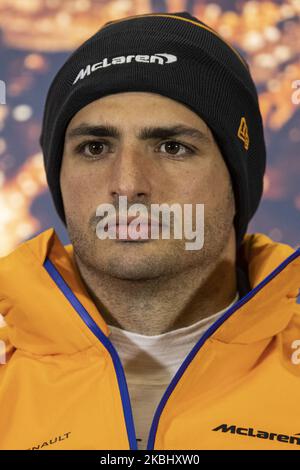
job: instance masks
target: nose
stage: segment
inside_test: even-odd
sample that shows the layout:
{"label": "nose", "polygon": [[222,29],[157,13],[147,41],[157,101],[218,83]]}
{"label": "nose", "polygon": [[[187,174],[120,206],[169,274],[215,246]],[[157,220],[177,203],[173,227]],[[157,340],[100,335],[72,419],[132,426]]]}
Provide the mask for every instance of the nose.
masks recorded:
{"label": "nose", "polygon": [[136,149],[128,148],[127,149],[123,149],[113,163],[111,170],[110,178],[108,183],[110,196],[114,199],[120,196],[127,196],[127,200],[133,202],[139,202],[148,201],[151,197],[151,174],[150,165],[141,151]]}

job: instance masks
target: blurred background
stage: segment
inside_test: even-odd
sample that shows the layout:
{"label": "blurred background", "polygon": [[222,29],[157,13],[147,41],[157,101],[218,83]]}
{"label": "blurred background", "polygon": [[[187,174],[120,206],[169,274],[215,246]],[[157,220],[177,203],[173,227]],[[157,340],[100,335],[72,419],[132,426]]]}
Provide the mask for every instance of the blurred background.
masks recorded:
{"label": "blurred background", "polygon": [[248,228],[248,233],[263,232],[276,241],[287,243],[296,248],[300,246],[300,95],[297,102],[291,98],[296,91],[293,85],[298,80],[300,89],[300,0],[262,1],[223,0],[218,2],[185,0],[114,0],[0,0],[0,79],[6,83],[6,102],[0,105],[0,256],[6,255],[23,241],[53,226],[64,245],[69,242],[66,230],[56,214],[46,183],[39,140],[44,102],[49,86],[54,76],[69,55],[85,40],[99,29],[105,22],[130,15],[161,11],[170,12],[186,10],[211,26],[244,55],[249,64],[258,89],[261,109],[264,121],[268,158],[263,197],[260,207]]}

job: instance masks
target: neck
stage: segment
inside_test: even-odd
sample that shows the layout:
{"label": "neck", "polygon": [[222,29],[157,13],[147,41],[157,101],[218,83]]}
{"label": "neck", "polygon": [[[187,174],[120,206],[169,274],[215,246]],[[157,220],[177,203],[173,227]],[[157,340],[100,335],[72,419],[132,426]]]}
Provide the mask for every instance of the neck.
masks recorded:
{"label": "neck", "polygon": [[237,283],[235,259],[229,260],[230,257],[223,256],[215,266],[213,270],[203,270],[202,266],[190,269],[170,277],[136,281],[117,279],[102,273],[90,271],[84,263],[74,254],[75,262],[88,293],[91,297],[103,318],[108,324],[132,332],[149,336],[162,334],[173,330],[191,325],[202,319],[210,316],[227,307],[235,298],[237,291]]}

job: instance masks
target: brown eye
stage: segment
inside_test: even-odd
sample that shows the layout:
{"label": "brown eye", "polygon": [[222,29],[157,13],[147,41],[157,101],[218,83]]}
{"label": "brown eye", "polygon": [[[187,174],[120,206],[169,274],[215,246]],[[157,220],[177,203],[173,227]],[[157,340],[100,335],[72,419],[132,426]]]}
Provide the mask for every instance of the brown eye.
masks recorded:
{"label": "brown eye", "polygon": [[91,142],[87,144],[85,144],[85,148],[87,148],[88,153],[90,153],[92,155],[98,155],[102,152],[104,144],[101,142]]}
{"label": "brown eye", "polygon": [[172,154],[177,154],[178,151],[181,146],[181,145],[176,142],[169,142],[165,143],[166,147],[166,150]]}
{"label": "brown eye", "polygon": [[[193,151],[187,147],[187,146],[176,141],[168,141],[161,144],[160,147],[165,146],[165,149],[166,151],[162,153],[166,153],[170,155],[179,156],[186,154],[190,154],[194,152]],[[183,151],[179,153],[180,150],[184,150]]]}
{"label": "brown eye", "polygon": [[104,142],[100,141],[86,141],[84,142],[83,142],[75,149],[76,153],[82,154],[84,157],[92,159],[103,155],[105,151],[103,151],[105,147],[108,147],[108,144]]}

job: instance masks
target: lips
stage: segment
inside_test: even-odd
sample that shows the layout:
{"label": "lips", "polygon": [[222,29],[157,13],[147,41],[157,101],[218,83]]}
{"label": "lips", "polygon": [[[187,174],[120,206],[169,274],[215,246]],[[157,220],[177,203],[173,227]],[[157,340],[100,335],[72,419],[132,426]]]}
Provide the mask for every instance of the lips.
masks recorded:
{"label": "lips", "polygon": [[134,216],[131,216],[127,217],[127,223],[122,222],[125,221],[125,218],[121,218],[117,217],[116,226],[129,226],[131,222],[137,219],[137,224],[139,224],[141,226],[147,225],[148,226],[154,225],[159,226],[161,226],[161,223],[158,221],[154,219],[152,220],[149,218],[142,219],[138,217]]}
{"label": "lips", "polygon": [[[116,225],[116,235],[119,240],[128,241],[139,241],[137,242],[147,241],[151,240],[151,226],[161,227],[161,224],[156,220],[148,218],[143,219],[138,217],[129,216],[127,219],[127,223],[121,223],[126,220],[121,218],[121,219],[117,218]],[[131,226],[130,225],[133,220],[137,220],[136,225],[134,224],[132,228],[135,232],[135,228],[137,229],[136,232],[139,236],[136,238],[132,238],[130,231]]]}
{"label": "lips", "polygon": [[[151,216],[147,216],[143,217],[143,215],[127,216],[122,214],[116,214],[115,218],[112,216],[105,218],[105,222],[104,226],[112,230],[110,238],[122,241],[143,242],[160,238],[160,229],[166,225],[161,223],[155,218],[151,218]],[[104,232],[107,232],[106,228]]]}

